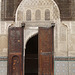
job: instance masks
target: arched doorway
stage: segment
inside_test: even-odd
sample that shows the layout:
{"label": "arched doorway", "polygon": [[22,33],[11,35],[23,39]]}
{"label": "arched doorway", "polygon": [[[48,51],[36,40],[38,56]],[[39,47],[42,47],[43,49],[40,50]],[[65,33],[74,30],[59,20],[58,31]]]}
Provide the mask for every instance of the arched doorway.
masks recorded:
{"label": "arched doorway", "polygon": [[23,75],[38,75],[38,34],[29,39],[26,45],[25,56],[25,74]]}

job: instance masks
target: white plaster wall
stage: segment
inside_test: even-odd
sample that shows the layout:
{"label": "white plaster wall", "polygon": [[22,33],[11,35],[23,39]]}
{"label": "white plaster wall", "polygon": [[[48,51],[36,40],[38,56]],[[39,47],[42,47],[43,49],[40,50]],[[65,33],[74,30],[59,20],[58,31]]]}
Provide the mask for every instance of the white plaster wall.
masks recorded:
{"label": "white plaster wall", "polygon": [[1,31],[1,0],[0,1],[0,33]]}

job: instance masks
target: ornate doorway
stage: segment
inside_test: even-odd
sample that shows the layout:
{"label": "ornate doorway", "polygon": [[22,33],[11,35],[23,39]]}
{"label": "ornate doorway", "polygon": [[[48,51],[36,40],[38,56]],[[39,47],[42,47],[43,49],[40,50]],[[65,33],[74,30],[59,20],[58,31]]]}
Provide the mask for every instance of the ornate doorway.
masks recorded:
{"label": "ornate doorway", "polygon": [[[13,74],[17,75],[17,71],[20,71],[20,75],[24,75],[24,71],[26,71],[25,74],[27,74],[29,72],[34,72],[35,74],[34,70],[37,70],[35,69],[32,70],[32,67],[28,68],[31,63],[28,61],[30,60],[33,54],[32,52],[34,51],[31,51],[31,56],[27,54],[25,55],[24,53],[25,49],[27,49],[26,46],[27,41],[31,36],[29,35],[35,35],[32,33],[36,33],[38,31],[38,58],[37,62],[38,66],[37,68],[38,70],[36,72],[38,71],[37,75],[54,75],[54,41],[53,43],[54,39],[54,33],[55,35],[55,42],[57,45],[58,41],[57,42],[58,38],[58,35],[56,35],[60,33],[58,33],[60,26],[58,25],[62,24],[60,22],[60,14],[59,9],[57,5],[54,0],[36,0],[38,1],[34,0],[22,0],[22,1],[18,7],[16,11],[15,20],[15,27],[20,27],[21,29],[21,23],[25,23],[24,34],[25,34],[27,35],[18,34],[21,32],[22,34],[22,30],[18,31],[15,29],[12,30],[12,28],[8,29],[10,30],[9,33],[9,45],[8,64],[9,65],[8,70],[8,75],[12,75]],[[15,69],[14,67],[15,63],[12,64],[12,58],[16,55],[17,55],[19,60],[19,61],[18,65],[19,64],[21,68],[15,68],[18,69],[15,73],[14,68]],[[23,61],[24,56],[26,58],[24,61],[26,61],[23,63]],[[55,33],[54,31],[54,27],[52,26],[56,25],[55,28]],[[26,50],[26,51],[30,52],[30,51]],[[24,67],[27,68],[25,70]],[[24,64],[25,63],[25,64],[25,66],[22,64]],[[26,60],[28,58],[29,58],[28,60]],[[14,58],[13,62],[15,60]],[[30,63],[29,65],[28,65],[29,62]],[[31,49],[30,49],[29,50],[33,50]],[[26,63],[25,62],[28,62],[28,63]],[[15,33],[16,31],[16,35]],[[24,47],[23,45],[24,43]],[[56,45],[55,47],[57,47]],[[11,34],[13,35],[10,35]],[[13,37],[15,38],[12,38]]]}

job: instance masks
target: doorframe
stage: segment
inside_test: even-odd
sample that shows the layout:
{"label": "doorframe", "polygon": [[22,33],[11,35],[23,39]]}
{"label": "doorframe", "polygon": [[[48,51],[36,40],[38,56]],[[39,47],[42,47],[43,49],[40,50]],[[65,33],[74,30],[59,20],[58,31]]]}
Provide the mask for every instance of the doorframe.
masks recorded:
{"label": "doorframe", "polygon": [[[49,26],[38,26],[38,27],[34,26],[30,26],[29,28],[29,26],[24,28],[24,34],[23,39],[24,37],[24,42],[22,43],[24,43],[23,56],[23,75],[24,75],[25,71],[25,53],[26,45],[29,39],[36,35],[36,33],[37,35],[39,31],[39,27],[45,27],[46,28],[50,27],[55,26],[55,23],[51,23],[51,25]],[[29,31],[29,35],[28,33]],[[27,38],[26,36],[27,34]]]}
{"label": "doorframe", "polygon": [[[29,39],[36,35],[37,33],[38,35],[38,31],[39,27],[28,27],[24,28],[24,34],[23,39],[24,37],[24,42],[22,43],[24,43],[23,56],[23,75],[24,75],[25,71],[25,55],[26,45]],[[29,31],[29,35],[28,33]],[[27,34],[27,38],[26,36]],[[32,32],[31,33],[31,31],[32,31]]]}

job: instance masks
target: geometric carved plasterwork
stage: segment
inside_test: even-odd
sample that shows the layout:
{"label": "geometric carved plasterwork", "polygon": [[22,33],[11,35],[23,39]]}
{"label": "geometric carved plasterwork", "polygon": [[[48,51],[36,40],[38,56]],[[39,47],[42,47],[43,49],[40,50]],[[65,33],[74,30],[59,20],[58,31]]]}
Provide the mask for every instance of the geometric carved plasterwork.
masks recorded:
{"label": "geometric carved plasterwork", "polygon": [[11,24],[15,24],[14,23],[13,21],[4,21],[6,22],[3,21],[1,22],[0,23],[0,34],[8,34],[8,28]]}
{"label": "geometric carved plasterwork", "polygon": [[62,41],[66,41],[67,39],[67,27],[65,26],[61,26],[60,31],[60,40]]}
{"label": "geometric carved plasterwork", "polygon": [[[22,22],[25,22],[25,26],[27,27],[31,26],[32,27],[43,27],[41,26],[46,27],[50,27],[51,25],[51,23],[55,23],[56,27],[55,25],[55,29],[56,29],[54,33],[55,38],[55,42],[56,45],[57,43],[58,41],[59,43],[58,39],[58,35],[55,34],[58,34],[58,31],[56,26],[58,25],[59,27],[60,23],[60,12],[58,7],[54,0],[22,0],[16,11],[15,18],[15,22],[16,22],[15,26],[20,26]],[[46,15],[45,11],[48,10],[48,12]],[[38,15],[37,12],[36,14],[37,10],[39,10],[39,11]],[[56,47],[57,49],[56,50],[59,48],[55,45],[55,49]],[[45,19],[47,16],[47,20]],[[27,36],[26,34],[25,36]],[[27,17],[28,16],[30,17]],[[26,30],[25,31],[26,33]],[[26,42],[26,39],[25,40]]]}
{"label": "geometric carved plasterwork", "polygon": [[23,19],[23,12],[22,11],[18,11],[17,15],[18,13],[17,17],[18,21],[24,20]]}
{"label": "geometric carved plasterwork", "polygon": [[22,0],[22,1],[18,7],[16,12],[16,16],[15,21],[18,22],[16,21],[21,21],[22,22],[27,21],[27,15],[30,15],[26,13],[28,12],[26,11],[30,10],[31,12],[31,19],[28,21],[36,21],[39,19],[36,19],[36,11],[38,10],[42,13],[38,16],[40,16],[40,21],[45,21],[45,17],[49,15],[48,14],[46,15],[45,16],[45,11],[48,10],[49,10],[50,16],[49,18],[48,16],[48,20],[53,21],[61,20],[60,19],[60,14],[59,9],[57,5],[54,1],[55,0]]}

